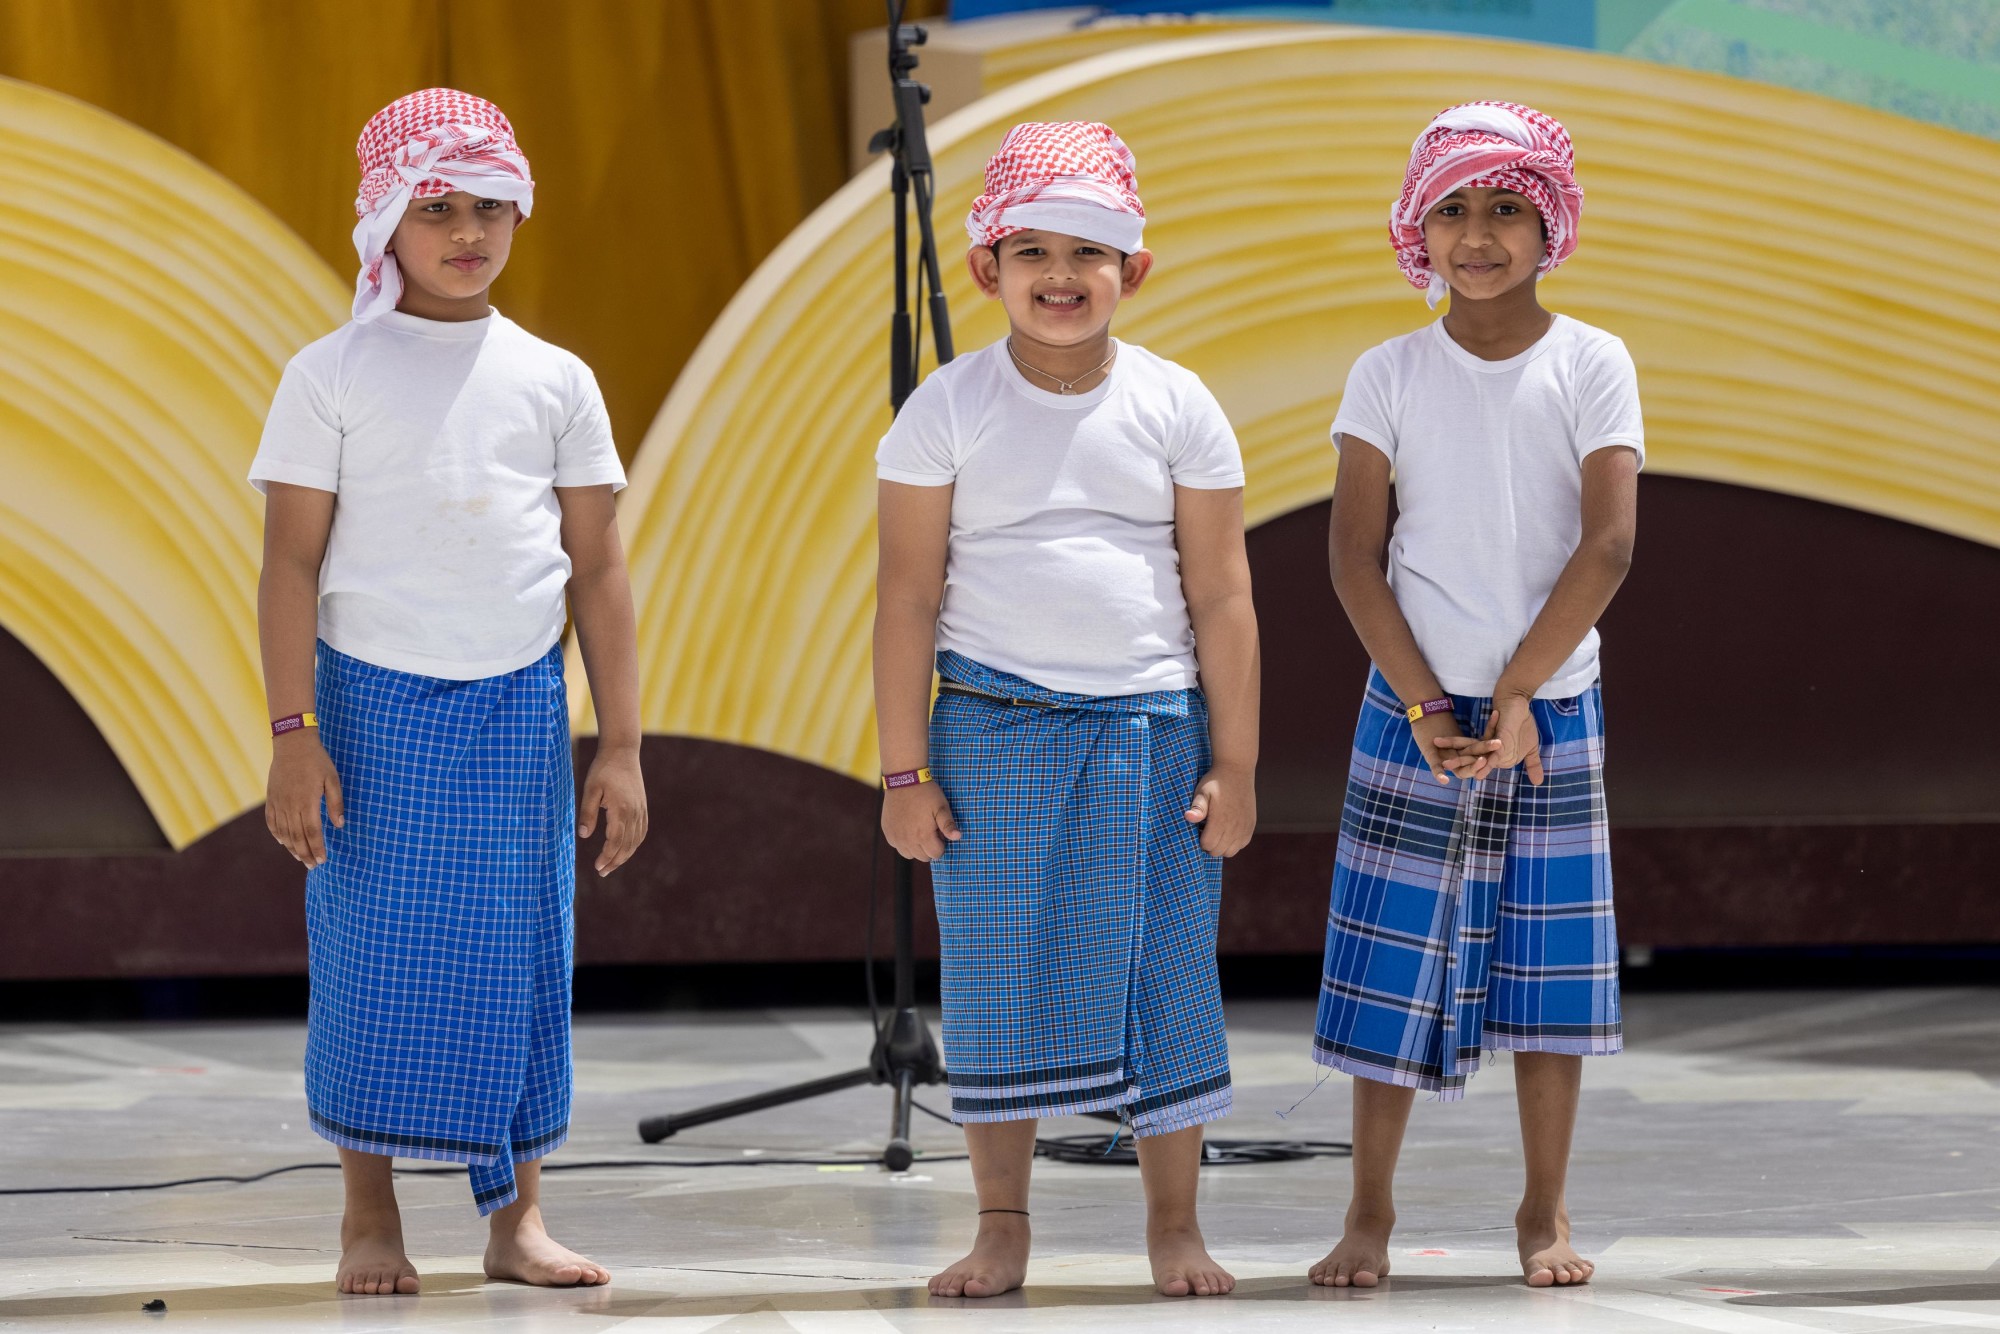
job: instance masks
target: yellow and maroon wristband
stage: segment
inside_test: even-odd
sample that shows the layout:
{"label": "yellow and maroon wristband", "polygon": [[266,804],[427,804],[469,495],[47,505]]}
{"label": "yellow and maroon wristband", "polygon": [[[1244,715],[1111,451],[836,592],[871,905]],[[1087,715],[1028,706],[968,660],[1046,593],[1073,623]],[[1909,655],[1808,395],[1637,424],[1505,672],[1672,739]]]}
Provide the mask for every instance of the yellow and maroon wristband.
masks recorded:
{"label": "yellow and maroon wristband", "polygon": [[1414,724],[1431,714],[1451,711],[1454,707],[1451,698],[1437,698],[1407,707],[1406,714],[1408,721]]}
{"label": "yellow and maroon wristband", "polygon": [[882,775],[883,789],[888,790],[918,785],[932,781],[932,775],[929,767],[921,767],[917,769]]}
{"label": "yellow and maroon wristband", "polygon": [[315,713],[307,712],[292,715],[274,720],[271,725],[274,738],[286,733],[306,728],[316,728],[318,725]]}

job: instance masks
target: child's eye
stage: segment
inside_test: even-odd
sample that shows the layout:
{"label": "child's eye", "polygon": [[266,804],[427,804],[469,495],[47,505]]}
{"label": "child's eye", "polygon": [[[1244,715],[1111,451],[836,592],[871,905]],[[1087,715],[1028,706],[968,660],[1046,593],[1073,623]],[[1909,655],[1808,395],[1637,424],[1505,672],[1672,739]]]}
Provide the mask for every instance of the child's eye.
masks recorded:
{"label": "child's eye", "polygon": [[476,207],[482,210],[491,210],[498,209],[504,201],[489,199],[479,201]]}
{"label": "child's eye", "polygon": [[1520,209],[1518,205],[1510,203],[1502,203],[1496,206],[1496,211],[1504,216],[1510,216],[1518,213]]}
{"label": "child's eye", "polygon": [[1098,255],[1104,253],[1100,248],[1093,246],[1081,246],[1077,248],[1076,253],[1080,255]]}

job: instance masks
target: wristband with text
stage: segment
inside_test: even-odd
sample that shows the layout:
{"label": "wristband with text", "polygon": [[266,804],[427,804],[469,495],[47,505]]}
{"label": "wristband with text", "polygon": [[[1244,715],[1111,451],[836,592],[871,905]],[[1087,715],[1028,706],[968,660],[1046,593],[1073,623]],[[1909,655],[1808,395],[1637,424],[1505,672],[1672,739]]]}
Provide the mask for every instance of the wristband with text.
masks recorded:
{"label": "wristband with text", "polygon": [[307,712],[276,719],[271,724],[273,737],[304,728],[314,728],[318,726],[315,713]]}
{"label": "wristband with text", "polygon": [[932,781],[932,775],[928,766],[913,770],[884,774],[882,778],[882,785],[885,790],[914,786]]}
{"label": "wristband with text", "polygon": [[1431,714],[1451,711],[1454,706],[1450,698],[1437,698],[1407,707],[1406,716],[1412,724]]}

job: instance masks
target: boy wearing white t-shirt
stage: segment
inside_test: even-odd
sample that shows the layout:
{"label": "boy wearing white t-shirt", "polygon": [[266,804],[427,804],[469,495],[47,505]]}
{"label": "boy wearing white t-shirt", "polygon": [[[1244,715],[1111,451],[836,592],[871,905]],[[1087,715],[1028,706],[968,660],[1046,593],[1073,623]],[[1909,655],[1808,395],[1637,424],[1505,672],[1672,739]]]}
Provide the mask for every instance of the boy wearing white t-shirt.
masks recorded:
{"label": "boy wearing white t-shirt", "polygon": [[[395,1156],[467,1162],[476,1205],[489,1220],[486,1274],[536,1285],[602,1285],[608,1271],[550,1239],[539,1212],[539,1161],[567,1137],[571,1086],[569,1007],[576,841],[606,817],[600,876],[627,860],[645,835],[633,611],[611,496],[625,483],[601,397],[589,368],[493,311],[487,295],[533,202],[528,164],[497,106],[451,89],[429,89],[398,100],[369,121],[357,146],[363,173],[355,238],[363,263],[351,322],[302,350],[285,369],[250,476],[268,502],[259,620],[274,739],[266,818],[272,833],[306,867],[311,990],[305,1086],[312,1127],[340,1149],[346,1200],[337,1290],[357,1295],[413,1294],[421,1284],[405,1250],[390,1168]],[[573,784],[561,640],[568,600],[590,677],[602,734],[578,810]]]}
{"label": "boy wearing white t-shirt", "polygon": [[1242,524],[1242,463],[1229,422],[1196,375],[1109,335],[1114,310],[1150,272],[1131,152],[1106,125],[1071,123],[1017,125],[986,168],[986,190],[969,216],[971,274],[1009,316],[1010,338],[938,368],[912,395],[878,450],[880,542],[875,678],[885,788],[883,830],[900,854],[930,863],[942,944],[943,1038],[955,1120],[964,1125],[981,1208],[973,1250],[930,1281],[935,1295],[987,1297],[1019,1287],[1029,1258],[1028,1188],[1038,1117],[1116,1108],[1135,1134],[1148,1209],[1147,1246],[1157,1287],[1165,1295],[1221,1295],[1234,1283],[1206,1251],[1194,1211],[1203,1124],[1230,1109],[1228,1055],[1214,961],[1222,861],[1247,843],[1254,828],[1258,656]]}
{"label": "boy wearing white t-shirt", "polygon": [[[1451,306],[1444,319],[1367,351],[1354,363],[1332,432],[1340,457],[1329,542],[1334,586],[1374,664],[1357,729],[1338,845],[1314,1050],[1318,1062],[1354,1075],[1354,1187],[1341,1241],[1310,1273],[1322,1286],[1373,1286],[1388,1272],[1394,1169],[1416,1089],[1456,1100],[1487,1050],[1513,1052],[1527,1184],[1515,1218],[1522,1273],[1531,1287],[1587,1282],[1594,1268],[1573,1249],[1564,1188],[1584,1056],[1622,1048],[1603,769],[1604,742],[1595,625],[1629,568],[1644,442],[1633,362],[1618,338],[1541,307],[1536,280],[1574,251],[1581,207],[1568,136],[1556,121],[1521,105],[1477,102],[1442,112],[1417,140],[1390,229],[1405,276]],[[1398,518],[1386,531],[1392,484]]]}

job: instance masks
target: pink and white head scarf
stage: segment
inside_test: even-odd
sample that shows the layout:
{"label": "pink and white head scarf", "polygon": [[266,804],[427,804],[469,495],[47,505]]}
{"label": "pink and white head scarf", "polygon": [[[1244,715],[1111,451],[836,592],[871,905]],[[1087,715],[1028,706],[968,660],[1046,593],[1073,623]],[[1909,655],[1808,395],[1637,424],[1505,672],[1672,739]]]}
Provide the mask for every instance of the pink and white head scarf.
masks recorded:
{"label": "pink and white head scarf", "polygon": [[1426,291],[1429,305],[1435,307],[1449,288],[1433,269],[1423,236],[1423,220],[1447,194],[1462,187],[1504,188],[1524,195],[1538,209],[1547,232],[1546,251],[1537,271],[1546,275],[1575,251],[1583,197],[1573,175],[1574,154],[1569,136],[1560,122],[1528,107],[1507,102],[1485,101],[1459,105],[1440,113],[1414,142],[1400,198],[1391,211],[1390,232],[1399,266],[1412,285]]}
{"label": "pink and white head scarf", "polygon": [[1093,122],[1023,123],[1010,130],[984,170],[985,191],[974,203],[965,224],[974,247],[992,246],[1008,235],[1032,228],[1076,236],[1129,254],[1141,249],[1145,213],[1137,192],[1135,159],[1130,149],[1108,125]]}
{"label": "pink and white head scarf", "polygon": [[395,309],[404,286],[388,244],[411,199],[432,198],[462,190],[484,198],[512,200],[524,220],[532,210],[533,183],[527,159],[521,154],[508,121],[497,105],[453,89],[433,88],[405,95],[376,114],[364,128],[356,146],[362,175],[355,207],[359,220],[352,234],[361,265],[351,317],[360,323]]}

